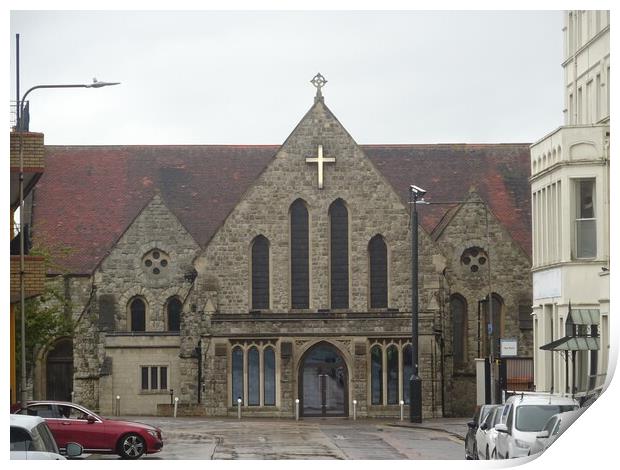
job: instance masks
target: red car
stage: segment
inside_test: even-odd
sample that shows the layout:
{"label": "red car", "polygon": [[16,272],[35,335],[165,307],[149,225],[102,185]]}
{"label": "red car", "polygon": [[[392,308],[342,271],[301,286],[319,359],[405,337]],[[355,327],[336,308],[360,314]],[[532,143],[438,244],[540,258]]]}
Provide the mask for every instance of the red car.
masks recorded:
{"label": "red car", "polygon": [[146,424],[125,421],[106,419],[81,406],[74,403],[54,401],[33,401],[19,408],[15,413],[43,417],[47,423],[60,449],[64,449],[68,442],[78,442],[83,448],[85,453],[115,453],[126,459],[136,459],[146,454],[159,452],[163,446],[162,434],[160,429]]}

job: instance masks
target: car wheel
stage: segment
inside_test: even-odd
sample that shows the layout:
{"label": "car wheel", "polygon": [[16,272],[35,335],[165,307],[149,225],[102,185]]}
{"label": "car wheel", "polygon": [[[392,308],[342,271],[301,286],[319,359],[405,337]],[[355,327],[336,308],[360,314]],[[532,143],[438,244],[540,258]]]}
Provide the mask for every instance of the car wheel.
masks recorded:
{"label": "car wheel", "polygon": [[127,459],[137,459],[143,455],[146,451],[146,447],[145,442],[143,438],[137,434],[128,434],[123,436],[119,442],[118,449],[118,453],[122,458]]}

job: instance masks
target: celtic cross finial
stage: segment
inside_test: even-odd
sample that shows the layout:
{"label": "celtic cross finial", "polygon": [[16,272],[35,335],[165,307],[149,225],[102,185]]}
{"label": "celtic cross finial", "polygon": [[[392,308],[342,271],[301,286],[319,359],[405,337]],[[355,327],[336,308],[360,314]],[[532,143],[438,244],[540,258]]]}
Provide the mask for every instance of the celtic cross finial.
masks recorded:
{"label": "celtic cross finial", "polygon": [[310,82],[311,83],[317,88],[317,92],[315,98],[316,99],[322,99],[322,94],[321,89],[327,82],[327,80],[319,73],[317,73]]}

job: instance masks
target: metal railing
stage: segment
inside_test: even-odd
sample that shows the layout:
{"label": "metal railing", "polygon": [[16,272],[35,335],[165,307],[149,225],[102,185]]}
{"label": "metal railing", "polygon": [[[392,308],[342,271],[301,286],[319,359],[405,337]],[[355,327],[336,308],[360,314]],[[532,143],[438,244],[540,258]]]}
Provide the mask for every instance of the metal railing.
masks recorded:
{"label": "metal railing", "polygon": [[10,128],[12,131],[16,129],[17,123],[17,119],[18,101],[10,101]]}

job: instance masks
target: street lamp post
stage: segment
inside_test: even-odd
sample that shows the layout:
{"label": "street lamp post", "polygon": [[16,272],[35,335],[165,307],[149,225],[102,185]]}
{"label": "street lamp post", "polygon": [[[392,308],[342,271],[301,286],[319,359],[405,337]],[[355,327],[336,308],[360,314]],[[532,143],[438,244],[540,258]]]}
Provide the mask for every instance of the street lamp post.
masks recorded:
{"label": "street lamp post", "polygon": [[411,222],[412,246],[411,251],[412,263],[411,286],[412,322],[412,374],[409,381],[410,401],[410,421],[414,423],[422,423],[422,387],[418,364],[419,334],[418,329],[419,325],[418,274],[418,219],[417,206],[418,200],[422,201],[426,191],[414,185],[410,185]]}
{"label": "street lamp post", "polygon": [[24,114],[26,99],[29,93],[37,89],[66,88],[99,88],[107,86],[111,86],[120,84],[120,82],[101,82],[94,78],[92,84],[67,84],[45,85],[39,85],[32,87],[25,92],[22,98],[18,103],[17,110],[17,129],[20,131],[28,131],[28,123],[29,119],[24,119]]}
{"label": "street lamp post", "polygon": [[[490,235],[488,213],[488,208],[485,208],[485,218],[487,253],[488,257],[487,265],[488,281],[488,295],[486,300],[479,301],[478,306],[478,355],[480,356],[481,349],[480,338],[480,304],[486,302],[487,306],[486,316],[489,322],[485,324],[489,341],[489,365],[490,381],[491,385],[490,390],[490,402],[494,404],[496,400],[495,379],[495,370],[494,372],[495,361],[496,336],[495,330],[496,326],[493,317],[493,296],[491,272],[491,254]],[[426,202],[423,198],[427,191],[412,185],[410,188],[411,196],[410,201],[412,205],[412,228],[414,223],[417,228],[417,204],[432,205],[479,204],[486,205],[483,201],[440,201]],[[418,345],[417,338],[418,294],[417,288],[418,250],[417,230],[413,231],[415,236],[412,240],[412,269],[415,273],[415,284],[412,278],[412,312],[416,323],[413,328],[414,345]],[[414,362],[415,372],[411,379],[411,383],[417,375],[417,346],[413,358]]]}
{"label": "street lamp post", "polygon": [[[20,298],[21,320],[20,328],[21,332],[21,375],[20,379],[21,397],[21,402],[25,403],[27,399],[26,385],[27,381],[26,359],[25,320],[25,268],[24,247],[25,243],[24,236],[24,183],[23,148],[23,135],[20,134],[19,155],[20,166],[19,181],[19,191],[20,231],[19,235],[20,239]],[[17,104],[17,120],[16,131],[28,132],[29,128],[29,118],[24,120],[25,100],[29,93],[37,89],[48,88],[98,88],[120,84],[120,82],[100,82],[93,78],[93,84],[69,84],[47,85],[39,85],[32,87],[25,92],[21,100]],[[19,98],[19,76],[17,81],[18,87],[18,100]],[[19,45],[19,34],[16,41]],[[19,56],[16,63],[19,64]]]}

